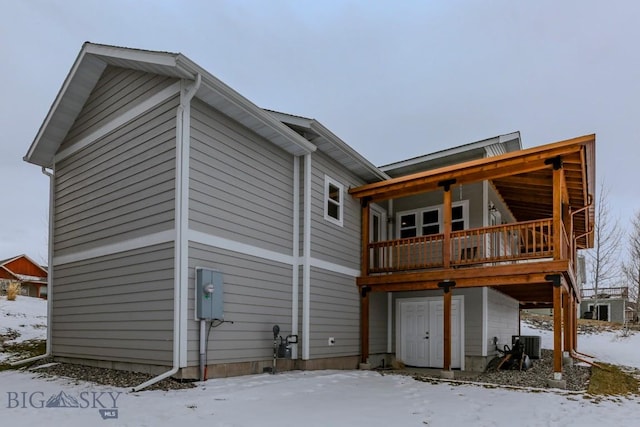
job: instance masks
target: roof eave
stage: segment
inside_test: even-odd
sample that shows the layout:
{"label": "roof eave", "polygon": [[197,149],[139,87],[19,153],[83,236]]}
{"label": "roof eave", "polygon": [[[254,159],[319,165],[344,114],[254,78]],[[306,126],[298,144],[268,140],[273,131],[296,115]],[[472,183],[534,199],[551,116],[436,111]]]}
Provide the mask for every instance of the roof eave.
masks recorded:
{"label": "roof eave", "polygon": [[[254,117],[260,123],[285,138],[292,153],[298,155],[315,151],[316,147],[222,82],[183,55],[174,53],[150,51],[87,43],[83,46],[57,95],[25,156],[24,161],[44,167],[52,167],[56,150],[72,124],[68,117],[77,117],[84,102],[73,103],[67,98],[70,89],[83,84],[91,90],[80,91],[85,102],[88,97],[96,81],[81,82],[83,71],[93,71],[93,75],[99,76],[110,61],[129,62],[133,69],[133,63],[156,66],[177,78],[195,79],[196,74],[200,74],[205,85]],[[70,112],[66,110],[67,120],[63,117],[63,110],[68,109],[70,104],[74,106]]]}
{"label": "roof eave", "polygon": [[315,120],[311,120],[310,125],[311,130],[330,141],[340,150],[360,163],[374,175],[381,180],[387,180],[392,178],[370,162],[329,130],[319,122]]}

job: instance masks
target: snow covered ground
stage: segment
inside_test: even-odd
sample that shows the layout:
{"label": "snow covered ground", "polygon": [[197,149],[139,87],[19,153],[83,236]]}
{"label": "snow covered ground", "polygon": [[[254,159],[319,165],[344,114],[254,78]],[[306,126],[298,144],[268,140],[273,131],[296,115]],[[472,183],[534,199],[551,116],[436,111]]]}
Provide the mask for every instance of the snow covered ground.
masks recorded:
{"label": "snow covered ground", "polygon": [[[127,390],[64,379],[38,378],[36,372],[0,371],[0,419],[2,424],[14,427],[40,424],[73,426],[171,426],[179,424],[193,426],[306,426],[475,426],[596,426],[605,422],[611,425],[632,425],[640,412],[640,398],[609,398],[596,403],[580,394],[557,392],[535,393],[469,385],[433,384],[416,381],[407,377],[363,371],[320,371],[257,375],[205,381],[192,390],[131,392]],[[599,356],[602,360],[640,368],[640,333],[622,339],[616,332],[579,336],[581,351]],[[551,333],[533,329],[525,325],[522,334],[541,334],[543,347],[549,348]],[[0,328],[5,326],[3,314]]]}
{"label": "snow covered ground", "polygon": [[[580,334],[578,337],[578,351],[593,356],[597,359],[608,363],[630,367],[640,368],[640,333],[633,334],[628,337],[623,337],[621,330],[615,331],[605,331],[595,334],[584,335]],[[524,322],[521,326],[521,335],[541,335],[541,348],[553,349],[553,334],[551,331],[535,329]]]}
{"label": "snow covered ground", "polygon": [[[16,332],[19,334],[16,338],[5,341],[6,344],[22,342],[29,340],[41,340],[46,339],[47,307],[47,301],[42,299],[20,296],[14,301],[8,301],[5,296],[0,296],[0,336],[6,336]],[[0,351],[0,362],[9,358],[11,356]]]}

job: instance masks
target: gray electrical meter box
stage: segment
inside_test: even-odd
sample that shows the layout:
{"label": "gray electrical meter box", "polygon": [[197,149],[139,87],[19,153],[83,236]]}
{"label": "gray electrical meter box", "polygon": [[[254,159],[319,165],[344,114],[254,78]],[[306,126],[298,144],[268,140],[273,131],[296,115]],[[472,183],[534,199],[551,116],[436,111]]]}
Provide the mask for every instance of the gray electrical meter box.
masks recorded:
{"label": "gray electrical meter box", "polygon": [[196,317],[199,319],[224,319],[224,303],[223,299],[224,293],[224,288],[223,275],[221,271],[206,268],[196,267]]}

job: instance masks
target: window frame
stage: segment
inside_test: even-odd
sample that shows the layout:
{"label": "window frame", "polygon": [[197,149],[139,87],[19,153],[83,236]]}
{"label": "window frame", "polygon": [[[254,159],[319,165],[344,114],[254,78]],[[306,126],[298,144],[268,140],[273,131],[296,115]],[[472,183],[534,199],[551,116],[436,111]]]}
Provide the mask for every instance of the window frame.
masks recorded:
{"label": "window frame", "polygon": [[[344,211],[344,185],[329,176],[325,174],[324,177],[324,198],[323,202],[324,208],[324,218],[325,220],[341,227],[343,227]],[[329,204],[335,204],[337,208],[338,219],[331,216],[329,212]],[[331,186],[335,187],[338,191],[338,196],[339,200],[336,202],[330,195],[330,190]]]}
{"label": "window frame", "polygon": [[[424,226],[434,226],[437,223],[432,223],[424,224],[424,213],[432,211],[438,211],[438,232],[433,234],[442,234],[443,232],[443,211],[444,205],[440,204],[404,211],[400,211],[396,213],[396,235],[398,239],[400,239],[402,229],[401,216],[414,215],[416,219],[415,227],[410,227],[416,229],[416,237],[419,237],[432,234],[424,234]],[[462,201],[453,202],[451,208],[462,207],[462,220],[455,220],[458,222],[463,221],[463,230],[469,228],[469,200],[460,200]]]}

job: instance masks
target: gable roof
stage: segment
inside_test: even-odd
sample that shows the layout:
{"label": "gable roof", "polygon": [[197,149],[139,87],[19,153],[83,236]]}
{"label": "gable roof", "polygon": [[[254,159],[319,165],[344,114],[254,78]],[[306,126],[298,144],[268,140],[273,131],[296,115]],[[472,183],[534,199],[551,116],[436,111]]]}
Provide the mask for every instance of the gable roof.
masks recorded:
{"label": "gable roof", "polygon": [[517,151],[522,149],[520,131],[502,135],[450,148],[381,166],[380,169],[385,172],[394,177],[401,176],[460,163],[481,158]]}
{"label": "gable roof", "polygon": [[382,171],[367,160],[337,136],[319,122],[317,120],[270,110],[265,110],[318,147],[318,150],[322,152],[367,182],[374,182],[389,179],[389,175]]}
{"label": "gable roof", "polygon": [[84,105],[107,65],[132,69],[176,78],[194,80],[200,74],[202,82],[197,92],[196,97],[252,130],[274,144],[294,155],[300,155],[315,151],[316,147],[308,141],[202,68],[185,56],[179,53],[152,51],[96,44],[85,42],[25,157],[25,161],[44,167],[52,167],[54,156]]}
{"label": "gable roof", "polygon": [[[17,256],[0,261],[0,269],[1,269],[17,279],[24,282],[29,282],[46,283],[46,278],[48,274],[48,270],[26,255],[22,254]],[[27,273],[29,271],[17,271],[16,267],[11,267],[9,265],[20,259],[23,259],[32,265],[44,275],[40,276],[35,276]]]}

